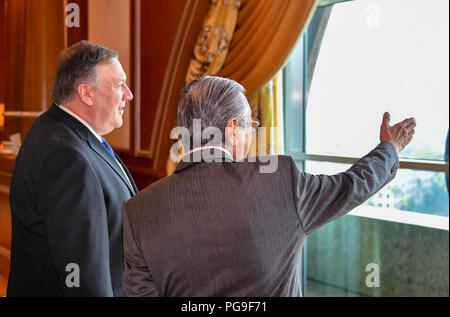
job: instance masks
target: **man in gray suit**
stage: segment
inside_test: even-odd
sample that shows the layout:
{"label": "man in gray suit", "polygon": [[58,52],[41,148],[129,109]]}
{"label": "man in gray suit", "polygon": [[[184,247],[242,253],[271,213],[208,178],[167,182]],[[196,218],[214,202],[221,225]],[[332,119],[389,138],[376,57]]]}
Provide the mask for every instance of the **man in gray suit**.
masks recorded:
{"label": "man in gray suit", "polygon": [[[299,171],[291,156],[271,156],[259,159],[246,158],[251,140],[251,112],[242,86],[228,78],[206,77],[185,86],[178,107],[178,121],[183,131],[189,131],[189,136],[182,141],[187,151],[174,174],[153,184],[128,201],[124,207],[124,241],[125,269],[123,279],[123,290],[129,296],[301,296],[298,263],[305,238],[323,225],[345,214],[364,202],[394,178],[399,165],[397,153],[411,141],[415,125],[413,117],[390,127],[389,114],[385,113],[381,127],[380,144],[345,172],[333,176],[313,175]],[[194,145],[200,134],[196,132],[195,119],[202,120],[196,125],[203,130],[214,126],[223,134],[222,138],[203,139],[200,144]],[[261,168],[267,160],[277,160],[277,169],[272,173],[262,173]],[[188,147],[194,142],[193,151]]]}

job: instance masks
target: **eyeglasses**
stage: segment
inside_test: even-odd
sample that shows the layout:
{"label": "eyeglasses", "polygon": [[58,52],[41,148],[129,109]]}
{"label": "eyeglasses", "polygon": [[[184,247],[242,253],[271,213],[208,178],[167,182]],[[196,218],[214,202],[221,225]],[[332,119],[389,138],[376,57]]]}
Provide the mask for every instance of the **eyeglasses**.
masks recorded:
{"label": "eyeglasses", "polygon": [[259,126],[260,126],[260,122],[257,120],[253,120],[252,118],[251,122],[252,132],[256,132]]}

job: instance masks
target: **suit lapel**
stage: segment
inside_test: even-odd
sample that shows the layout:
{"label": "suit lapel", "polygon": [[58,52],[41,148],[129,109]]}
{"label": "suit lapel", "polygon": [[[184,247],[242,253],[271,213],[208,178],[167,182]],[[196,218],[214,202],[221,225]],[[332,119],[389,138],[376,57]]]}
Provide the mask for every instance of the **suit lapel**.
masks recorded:
{"label": "suit lapel", "polygon": [[133,179],[131,174],[126,166],[117,154],[115,154],[116,158],[119,162],[122,165],[123,169],[127,175],[127,176],[130,181],[133,188],[133,195],[137,194],[138,190],[136,185]]}
{"label": "suit lapel", "polygon": [[117,161],[113,159],[111,155],[107,150],[93,135],[89,134],[88,137],[88,143],[91,148],[103,159],[107,162],[110,167],[114,170],[127,186],[132,194],[136,194],[135,190],[131,184],[131,180],[130,176],[126,175],[130,178],[130,182],[128,182],[124,174],[118,165]]}
{"label": "suit lapel", "polygon": [[[117,161],[115,161],[107,150],[94,135],[90,132],[88,128],[75,118],[58,107],[54,103],[48,111],[49,115],[57,119],[72,128],[79,137],[87,141],[92,150],[94,150],[118,175],[126,185],[132,194],[133,195],[137,194],[137,189],[131,176],[129,173],[127,175],[129,179],[129,183],[119,166]],[[127,170],[123,163],[119,159],[125,171]]]}

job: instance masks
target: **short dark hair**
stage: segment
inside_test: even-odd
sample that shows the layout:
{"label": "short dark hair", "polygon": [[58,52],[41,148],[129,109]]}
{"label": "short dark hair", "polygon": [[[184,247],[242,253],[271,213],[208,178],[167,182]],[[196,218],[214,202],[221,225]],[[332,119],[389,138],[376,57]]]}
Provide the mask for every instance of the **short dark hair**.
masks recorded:
{"label": "short dark hair", "polygon": [[111,49],[97,45],[91,44],[86,41],[80,41],[61,52],[58,60],[57,69],[52,92],[52,98],[55,103],[60,104],[71,100],[75,94],[77,88],[79,84],[85,82],[92,83],[96,83],[97,77],[97,71],[96,66],[102,64],[107,64],[114,58],[118,58],[119,54]]}
{"label": "short dark hair", "polygon": [[[193,123],[194,119],[201,119],[201,131],[211,127],[218,128],[222,134],[222,143],[225,143],[225,130],[227,122],[232,118],[236,118],[241,126],[245,126],[246,114],[246,109],[242,100],[242,95],[245,94],[245,88],[236,81],[227,78],[207,76],[184,85],[178,105],[177,117],[179,126],[189,130],[192,146],[193,132]],[[210,141],[201,139],[201,146]]]}

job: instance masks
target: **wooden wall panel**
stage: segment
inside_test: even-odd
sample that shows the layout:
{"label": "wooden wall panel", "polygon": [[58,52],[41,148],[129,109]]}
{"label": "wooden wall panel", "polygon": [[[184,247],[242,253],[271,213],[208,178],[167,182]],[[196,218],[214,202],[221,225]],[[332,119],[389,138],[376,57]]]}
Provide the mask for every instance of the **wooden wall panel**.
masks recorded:
{"label": "wooden wall panel", "polygon": [[9,187],[11,180],[11,174],[3,171],[0,174],[0,247],[4,248],[9,249],[11,242],[11,225],[10,227],[11,221],[9,203]]}
{"label": "wooden wall panel", "polygon": [[14,157],[2,155],[0,158],[0,296],[5,296],[9,271],[11,236],[11,215],[9,205],[9,188],[14,162]]}
{"label": "wooden wall panel", "polygon": [[9,271],[10,257],[11,235],[11,219],[9,207],[8,195],[8,191],[3,190],[7,187],[2,184],[3,180],[0,180],[0,246],[0,297],[6,295],[6,289]]}
{"label": "wooden wall panel", "polygon": [[[5,96],[6,68],[5,58],[6,58],[5,52],[6,48],[5,34],[5,23],[6,17],[5,12],[6,0],[0,0],[0,142],[3,138],[4,122],[4,117],[2,112],[4,109]],[[1,149],[1,144],[0,147]]]}
{"label": "wooden wall panel", "polygon": [[74,3],[78,5],[80,10],[80,27],[73,27],[67,28],[67,48],[78,42],[82,40],[88,40],[88,0],[65,0],[69,3]]}
{"label": "wooden wall panel", "polygon": [[[6,110],[9,112],[5,118],[5,128],[1,139],[8,139],[12,133],[20,132],[23,139],[34,121],[35,117],[27,118],[20,117],[26,112],[38,113],[46,110],[51,104],[51,91],[56,68],[57,58],[60,52],[65,46],[65,13],[64,1],[60,0],[2,0],[5,19],[1,19],[4,27],[0,32],[4,34],[5,39],[2,46],[4,59],[2,65],[4,72],[2,83],[4,83],[3,94]],[[9,254],[11,234],[11,223],[9,205],[9,189],[15,156],[0,154],[0,296],[5,288],[5,282],[9,269]]]}
{"label": "wooden wall panel", "polygon": [[[65,45],[64,38],[65,12],[64,1],[58,0],[26,0],[25,21],[25,36],[24,77],[24,88],[22,106],[22,111],[44,111],[50,107],[52,101],[51,93],[56,67],[56,62],[60,52],[64,49]],[[22,138],[25,136],[34,120],[22,120],[21,132]]]}
{"label": "wooden wall panel", "polygon": [[152,128],[155,122],[159,98],[163,87],[165,73],[168,68],[169,61],[172,56],[173,45],[178,32],[184,11],[188,5],[188,1],[169,0],[164,2],[146,1],[142,1],[141,14],[141,101],[140,132],[140,149],[149,151],[151,139],[147,137],[152,134]]}
{"label": "wooden wall panel", "polygon": [[0,0],[0,103],[4,103],[5,83],[6,79],[5,72],[6,62],[5,64],[6,53],[5,55],[6,45],[5,39],[6,31],[5,25],[6,17],[5,12],[6,1],[4,0]]}
{"label": "wooden wall panel", "polygon": [[[131,54],[131,0],[91,0],[88,4],[88,18],[89,22],[88,39],[91,43],[104,46],[119,52],[119,60],[127,76],[127,84],[133,92],[133,88],[130,83],[132,76],[130,64]],[[130,141],[131,131],[131,122],[132,118],[131,113],[132,102],[128,102],[123,117],[123,124],[121,128],[113,131],[105,137],[111,146],[116,150],[128,151],[131,153]]]}
{"label": "wooden wall panel", "polygon": [[[50,94],[56,67],[56,61],[59,53],[64,47],[64,1],[58,0],[6,0],[5,36],[6,40],[5,57],[5,71],[6,77],[4,97],[7,111],[27,111],[40,112],[46,110],[51,103]],[[7,140],[12,133],[20,132],[23,139],[35,118],[24,119],[9,115],[5,119],[5,130],[2,138]]]}
{"label": "wooden wall panel", "polygon": [[[20,111],[23,99],[24,80],[23,82],[24,71],[25,35],[25,0],[5,0],[6,8],[4,26],[5,24],[5,37],[4,60],[5,66],[4,98],[5,106],[7,111]],[[5,118],[5,125],[3,135],[3,139],[8,139],[10,135],[20,131],[20,121],[12,118]]]}

